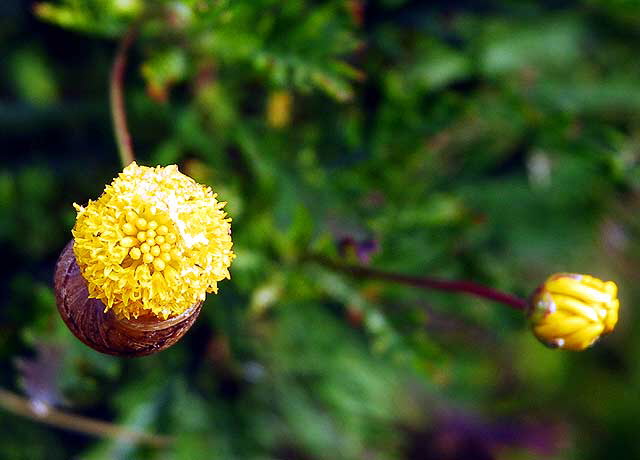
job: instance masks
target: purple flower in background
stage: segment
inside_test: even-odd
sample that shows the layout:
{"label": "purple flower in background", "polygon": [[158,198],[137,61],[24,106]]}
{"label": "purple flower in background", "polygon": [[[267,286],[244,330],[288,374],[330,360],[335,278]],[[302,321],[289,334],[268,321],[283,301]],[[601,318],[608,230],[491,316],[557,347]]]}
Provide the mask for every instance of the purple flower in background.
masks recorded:
{"label": "purple flower in background", "polygon": [[355,258],[359,262],[366,265],[369,264],[373,255],[378,252],[379,248],[378,241],[372,238],[368,238],[357,240],[351,236],[344,236],[338,240],[338,246],[340,255],[346,258]]}
{"label": "purple flower in background", "polygon": [[33,411],[39,415],[43,415],[47,413],[50,407],[64,404],[65,401],[60,391],[59,384],[60,371],[62,366],[63,352],[62,347],[53,344],[39,343],[36,347],[37,354],[34,359],[17,358],[15,361],[16,366],[20,374],[20,383],[25,393],[30,399]]}
{"label": "purple flower in background", "polygon": [[407,458],[411,460],[493,460],[497,458],[497,452],[503,448],[518,448],[530,451],[545,458],[556,454],[563,446],[564,428],[560,423],[529,422],[517,419],[503,419],[496,421],[490,421],[472,414],[456,411],[443,411],[435,416],[431,429],[410,432],[407,454]]}

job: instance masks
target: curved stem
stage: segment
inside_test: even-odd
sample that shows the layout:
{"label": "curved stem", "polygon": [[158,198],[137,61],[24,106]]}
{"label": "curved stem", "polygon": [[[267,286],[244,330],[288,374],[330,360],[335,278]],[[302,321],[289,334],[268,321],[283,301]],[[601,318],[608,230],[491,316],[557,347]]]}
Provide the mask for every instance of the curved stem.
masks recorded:
{"label": "curved stem", "polygon": [[127,53],[137,34],[138,28],[137,23],[134,23],[120,41],[112,67],[110,77],[110,100],[113,125],[119,152],[123,168],[135,160],[132,147],[131,137],[127,125],[125,104],[123,94],[123,80],[127,59]]}
{"label": "curved stem", "polygon": [[456,292],[460,292],[491,300],[505,305],[517,310],[525,311],[528,306],[527,301],[520,298],[471,281],[451,280],[447,280],[430,277],[425,277],[406,275],[383,271],[363,266],[343,264],[323,257],[313,257],[312,259],[326,266],[359,278],[364,278],[375,279],[427,289]]}
{"label": "curved stem", "polygon": [[36,421],[65,429],[96,436],[112,438],[123,441],[148,445],[154,447],[166,447],[174,441],[170,437],[128,430],[123,427],[110,423],[68,413],[49,407],[44,411],[36,411],[28,399],[23,398],[8,391],[0,388],[0,407],[15,414],[30,418]]}

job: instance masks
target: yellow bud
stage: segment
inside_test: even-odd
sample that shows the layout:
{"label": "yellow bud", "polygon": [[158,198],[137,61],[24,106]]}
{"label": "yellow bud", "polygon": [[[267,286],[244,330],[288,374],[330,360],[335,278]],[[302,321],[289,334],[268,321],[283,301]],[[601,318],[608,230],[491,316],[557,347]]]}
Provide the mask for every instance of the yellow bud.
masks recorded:
{"label": "yellow bud", "polygon": [[155,270],[160,271],[164,270],[165,266],[165,262],[163,260],[159,259],[154,259],[153,261],[153,265]]}
{"label": "yellow bud", "polygon": [[292,105],[292,98],[291,93],[285,90],[279,90],[271,93],[269,96],[267,103],[267,120],[269,125],[275,128],[282,128],[288,125],[291,119]]}
{"label": "yellow bud", "polygon": [[121,246],[126,248],[130,248],[136,245],[136,241],[132,237],[128,236],[126,237],[125,237],[120,240],[120,244]]}
{"label": "yellow bud", "polygon": [[126,218],[128,222],[133,223],[138,219],[138,215],[134,211],[130,210],[126,212]]}
{"label": "yellow bud", "polygon": [[619,301],[617,297],[617,285],[611,281],[606,282],[588,275],[562,273],[552,275],[534,293],[528,313],[534,335],[542,342],[550,347],[578,351],[583,350],[595,343],[600,336],[610,333],[614,328],[618,318]]}
{"label": "yellow bud", "polygon": [[122,226],[123,232],[127,235],[132,236],[130,235],[135,235],[137,231],[136,227],[132,224],[128,222]]}

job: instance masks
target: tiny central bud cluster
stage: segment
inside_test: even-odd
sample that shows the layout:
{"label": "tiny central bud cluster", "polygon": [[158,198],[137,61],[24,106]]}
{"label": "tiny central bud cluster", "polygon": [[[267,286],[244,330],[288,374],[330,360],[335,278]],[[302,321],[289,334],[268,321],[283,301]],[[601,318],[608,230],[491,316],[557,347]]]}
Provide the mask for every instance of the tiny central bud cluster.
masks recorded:
{"label": "tiny central bud cluster", "polygon": [[132,210],[126,212],[126,221],[121,227],[122,233],[127,236],[120,238],[119,245],[128,249],[128,257],[132,265],[143,263],[149,265],[152,270],[160,272],[170,265],[172,260],[179,260],[183,253],[176,245],[177,237],[169,218],[158,213],[157,209],[153,209],[141,215]]}

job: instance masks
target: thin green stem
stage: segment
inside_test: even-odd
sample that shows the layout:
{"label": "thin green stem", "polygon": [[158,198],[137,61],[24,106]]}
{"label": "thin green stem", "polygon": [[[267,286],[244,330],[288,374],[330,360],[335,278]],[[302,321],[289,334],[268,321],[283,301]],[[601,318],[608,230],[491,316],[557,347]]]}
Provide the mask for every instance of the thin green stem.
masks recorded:
{"label": "thin green stem", "polygon": [[120,41],[114,60],[111,71],[110,80],[110,99],[113,124],[115,134],[119,153],[123,167],[127,166],[135,159],[132,146],[131,137],[127,126],[126,111],[123,93],[123,87],[124,71],[126,67],[128,51],[136,36],[138,31],[138,23],[134,23]]}
{"label": "thin green stem", "polygon": [[325,266],[342,272],[358,278],[376,279],[420,288],[426,289],[465,293],[498,302],[517,310],[526,311],[528,304],[526,300],[520,298],[471,281],[451,280],[447,280],[430,277],[424,277],[407,275],[383,271],[363,266],[345,264],[319,256],[314,256],[311,259]]}

